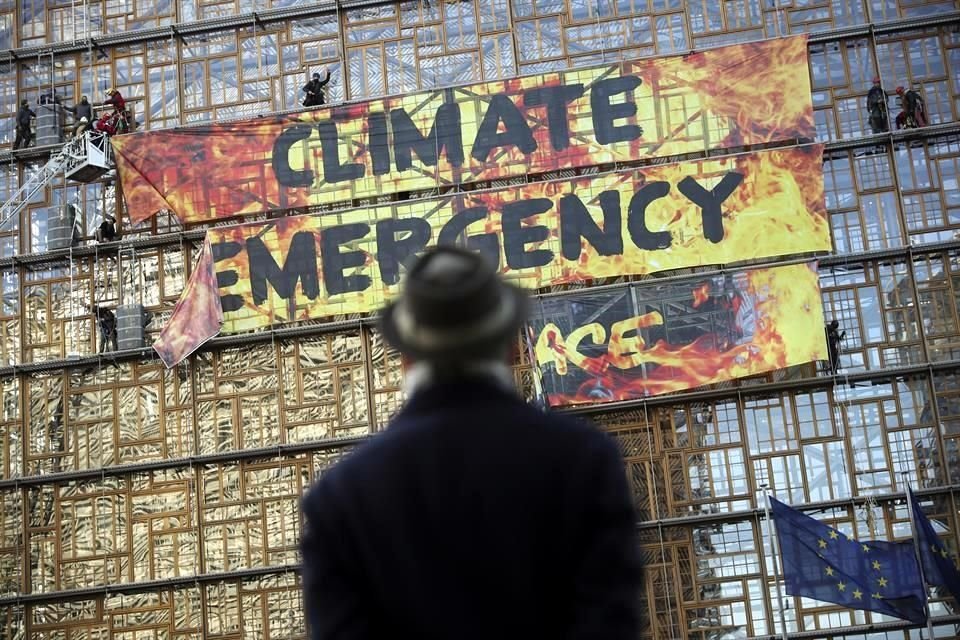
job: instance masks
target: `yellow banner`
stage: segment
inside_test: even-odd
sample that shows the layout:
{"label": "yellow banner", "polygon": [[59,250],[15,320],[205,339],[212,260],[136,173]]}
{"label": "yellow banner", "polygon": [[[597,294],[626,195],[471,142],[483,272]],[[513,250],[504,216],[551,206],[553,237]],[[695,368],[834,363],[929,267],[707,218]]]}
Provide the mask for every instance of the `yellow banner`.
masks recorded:
{"label": "yellow banner", "polygon": [[782,39],[733,45],[682,56],[648,59],[417,93],[255,119],[125,135],[113,139],[118,172],[131,219],[137,223],[162,210],[170,210],[185,223],[371,197],[581,167],[785,141],[811,140],[815,134],[805,35]]}
{"label": "yellow banner", "polygon": [[748,377],[800,364],[828,359],[816,262],[784,266],[752,269],[661,283],[650,281],[612,290],[585,290],[542,300],[534,308],[528,329],[534,364],[546,399],[551,406],[622,401],[681,391],[738,378]]}
{"label": "yellow banner", "polygon": [[436,244],[464,244],[485,254],[512,281],[529,288],[624,275],[641,275],[701,265],[729,264],[745,260],[831,250],[831,241],[823,194],[822,145],[808,145],[494,190],[470,192],[323,215],[293,217],[208,230],[204,252],[175,312],[155,346],[168,365],[177,362],[219,330],[232,334],[282,323],[376,310],[396,291],[404,265],[424,248]]}

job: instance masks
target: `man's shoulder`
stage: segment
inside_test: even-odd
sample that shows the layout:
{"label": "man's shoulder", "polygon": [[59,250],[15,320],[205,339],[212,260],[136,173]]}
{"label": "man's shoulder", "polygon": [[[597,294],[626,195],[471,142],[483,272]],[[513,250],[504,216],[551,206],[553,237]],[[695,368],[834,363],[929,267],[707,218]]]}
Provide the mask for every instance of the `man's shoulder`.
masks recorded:
{"label": "man's shoulder", "polygon": [[567,446],[574,448],[582,454],[591,456],[595,460],[599,461],[603,458],[614,459],[619,459],[620,455],[617,445],[613,439],[596,425],[584,419],[562,414],[551,413],[545,415],[548,421],[546,425],[553,433],[564,434]]}
{"label": "man's shoulder", "polygon": [[329,467],[324,469],[320,477],[306,493],[303,499],[304,509],[310,513],[318,514],[322,512],[327,512],[337,504],[349,499],[352,492],[363,486],[377,486],[379,480],[377,476],[386,472],[388,466],[392,466],[391,457],[406,447],[397,441],[397,433],[389,428],[385,431],[379,432],[347,452]]}
{"label": "man's shoulder", "polygon": [[342,457],[325,470],[316,485],[335,489],[345,478],[355,474],[365,474],[365,469],[382,465],[385,458],[393,451],[399,448],[397,441],[398,432],[391,428],[392,421],[387,429],[371,435],[366,439],[344,453]]}
{"label": "man's shoulder", "polygon": [[[481,432],[496,432],[503,440],[492,439],[498,448],[507,442],[512,446],[530,446],[531,441],[539,448],[549,445],[549,449],[558,453],[571,450],[596,452],[598,448],[617,449],[610,437],[590,422],[577,416],[544,410],[525,401],[517,394],[490,388],[482,404],[474,399],[461,405],[447,397],[435,407],[412,406],[400,412],[389,425],[387,438],[382,443],[390,447],[394,437],[398,443],[406,438],[429,437],[434,429],[461,429],[465,437],[476,437]],[[477,446],[482,446],[479,441],[492,442],[487,438],[478,438]]]}
{"label": "man's shoulder", "polygon": [[594,424],[587,419],[574,414],[545,409],[525,401],[518,396],[512,395],[509,402],[505,406],[510,412],[514,413],[524,422],[548,429],[567,434],[574,438],[592,440],[604,442],[609,441],[609,437]]}
{"label": "man's shoulder", "polygon": [[[583,458],[599,464],[619,458],[618,448],[611,438],[592,423],[574,416],[544,411],[514,396],[494,397],[486,406],[460,407],[455,402],[428,409],[406,406],[390,421],[386,428],[358,446],[324,473],[312,492],[334,500],[347,494],[357,485],[368,485],[382,475],[388,476],[398,468],[405,468],[410,456],[420,456],[437,446],[442,432],[461,429],[463,438],[475,438],[474,452],[484,448],[485,443],[496,442],[496,447],[509,446],[522,448],[536,445],[539,461],[558,456]],[[500,432],[502,439],[476,438],[479,430]]]}

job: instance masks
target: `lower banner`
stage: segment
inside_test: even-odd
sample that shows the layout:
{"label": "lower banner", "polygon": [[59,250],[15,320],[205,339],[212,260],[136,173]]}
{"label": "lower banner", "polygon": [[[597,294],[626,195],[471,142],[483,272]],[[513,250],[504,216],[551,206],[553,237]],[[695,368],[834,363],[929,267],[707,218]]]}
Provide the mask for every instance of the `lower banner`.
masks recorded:
{"label": "lower banner", "polygon": [[527,329],[541,388],[551,406],[622,401],[691,389],[705,385],[760,374],[798,364],[828,359],[816,262],[804,264],[742,270],[708,277],[608,289],[541,299],[534,309]]}
{"label": "lower banner", "polygon": [[713,265],[831,250],[831,241],[823,194],[822,145],[808,145],[656,166],[504,188],[453,194],[325,214],[289,217],[208,230],[203,252],[173,315],[154,347],[168,366],[176,364],[220,330],[231,334],[279,324],[375,311],[397,292],[403,269],[425,247],[441,244],[463,244],[484,254],[512,282],[529,289],[602,278],[641,275],[705,265]]}

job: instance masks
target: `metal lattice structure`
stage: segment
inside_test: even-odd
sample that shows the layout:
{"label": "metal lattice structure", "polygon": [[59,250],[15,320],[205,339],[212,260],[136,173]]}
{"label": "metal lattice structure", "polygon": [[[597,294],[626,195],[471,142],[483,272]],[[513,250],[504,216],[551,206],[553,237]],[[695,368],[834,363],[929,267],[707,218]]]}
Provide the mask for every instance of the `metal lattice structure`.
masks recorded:
{"label": "metal lattice structure", "polygon": [[[839,377],[801,367],[670,396],[576,409],[617,441],[632,491],[645,573],[642,640],[722,640],[780,637],[782,612],[789,640],[849,636],[909,640],[919,635],[901,622],[787,595],[780,607],[762,488],[849,534],[892,539],[908,537],[903,487],[910,483],[950,549],[960,548],[960,285],[960,96],[956,0],[737,1],[649,0],[615,2],[492,0],[291,3],[287,0],[179,0],[175,2],[0,0],[0,86],[13,105],[53,88],[69,103],[86,94],[95,104],[115,84],[136,108],[146,131],[298,109],[305,78],[325,65],[335,72],[328,99],[337,102],[704,49],[719,45],[808,32],[817,140],[826,144],[825,195],[836,254],[819,261],[825,315],[846,330]],[[403,402],[401,365],[365,317],[347,316],[265,332],[214,338],[175,370],[164,370],[149,348],[100,354],[96,320],[86,305],[142,304],[153,316],[145,332],[149,345],[179,298],[203,241],[204,227],[185,228],[170,215],[129,226],[118,184],[107,175],[74,180],[90,149],[0,148],[0,449],[0,640],[142,636],[178,640],[300,639],[307,635],[298,579],[299,496],[324,470],[381,429]],[[924,95],[933,125],[926,129],[872,134],[863,107],[874,74],[887,90],[910,83]],[[79,245],[51,252],[45,245],[48,211],[67,202],[77,203]],[[933,594],[938,637],[957,637],[956,604],[944,593]],[[533,395],[534,369],[522,344],[514,372],[524,394]],[[106,214],[121,220],[121,242],[97,244],[93,235]],[[0,115],[10,133],[14,113]]]}
{"label": "metal lattice structure", "polygon": [[59,175],[81,182],[88,182],[101,176],[112,167],[112,151],[107,134],[88,130],[82,135],[69,141],[57,152],[37,171],[28,177],[14,194],[0,206],[0,229],[5,228],[10,220],[18,216],[39,193]]}

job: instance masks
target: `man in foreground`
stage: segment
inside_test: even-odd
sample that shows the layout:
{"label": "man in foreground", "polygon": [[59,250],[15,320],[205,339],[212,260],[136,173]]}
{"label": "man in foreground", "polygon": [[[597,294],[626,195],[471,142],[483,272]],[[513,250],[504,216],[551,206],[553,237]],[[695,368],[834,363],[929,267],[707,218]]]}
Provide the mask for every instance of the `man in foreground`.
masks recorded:
{"label": "man in foreground", "polygon": [[528,305],[524,292],[504,283],[479,254],[449,247],[428,251],[410,271],[401,298],[382,312],[381,332],[403,357],[408,402],[382,433],[327,472],[304,499],[305,533],[301,543],[305,605],[313,640],[382,638],[455,639],[634,639],[640,631],[637,608],[641,576],[632,503],[618,450],[609,438],[591,426],[528,406],[513,390],[512,349]]}

